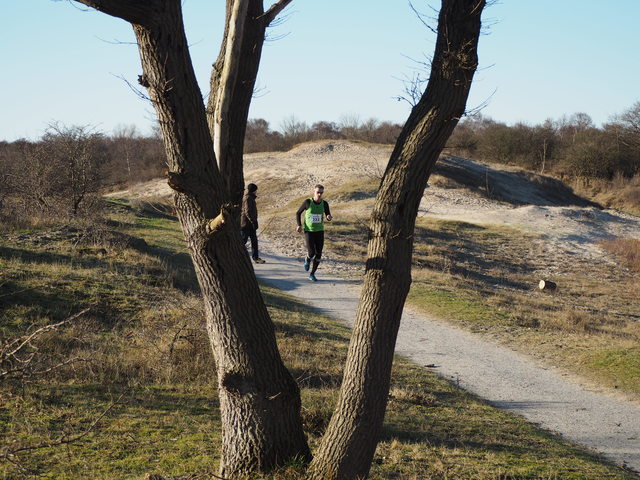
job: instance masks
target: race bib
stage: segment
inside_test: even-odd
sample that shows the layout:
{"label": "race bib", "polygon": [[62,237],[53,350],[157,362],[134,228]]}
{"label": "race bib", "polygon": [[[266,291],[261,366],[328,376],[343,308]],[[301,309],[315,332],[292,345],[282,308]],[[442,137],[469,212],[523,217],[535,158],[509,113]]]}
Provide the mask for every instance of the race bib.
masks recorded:
{"label": "race bib", "polygon": [[311,223],[322,223],[322,214],[312,214],[311,217]]}

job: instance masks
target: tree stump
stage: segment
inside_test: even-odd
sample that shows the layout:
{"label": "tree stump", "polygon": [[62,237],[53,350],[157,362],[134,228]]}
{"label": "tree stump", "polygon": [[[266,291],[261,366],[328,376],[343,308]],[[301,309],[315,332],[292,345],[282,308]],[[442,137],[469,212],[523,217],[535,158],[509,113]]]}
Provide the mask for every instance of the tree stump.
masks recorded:
{"label": "tree stump", "polygon": [[539,289],[545,291],[552,291],[556,290],[557,287],[556,283],[548,280],[540,280],[539,284],[538,285]]}

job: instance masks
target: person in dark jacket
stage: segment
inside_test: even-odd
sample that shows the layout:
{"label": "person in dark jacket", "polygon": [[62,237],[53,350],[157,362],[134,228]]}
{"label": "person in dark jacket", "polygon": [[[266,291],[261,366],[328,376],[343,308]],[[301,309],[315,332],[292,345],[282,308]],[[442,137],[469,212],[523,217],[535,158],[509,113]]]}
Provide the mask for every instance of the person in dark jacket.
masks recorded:
{"label": "person in dark jacket", "polygon": [[265,263],[265,261],[259,257],[257,233],[258,225],[258,215],[256,203],[257,192],[258,186],[252,182],[247,185],[246,193],[243,197],[241,215],[241,234],[243,245],[246,245],[248,238],[251,242],[252,258],[254,262],[260,264]]}

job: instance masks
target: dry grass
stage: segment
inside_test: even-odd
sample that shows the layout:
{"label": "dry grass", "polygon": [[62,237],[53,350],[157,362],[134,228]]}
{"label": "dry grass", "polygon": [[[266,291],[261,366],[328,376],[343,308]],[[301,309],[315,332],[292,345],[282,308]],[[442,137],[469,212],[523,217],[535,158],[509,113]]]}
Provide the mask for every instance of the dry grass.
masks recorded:
{"label": "dry grass", "polygon": [[611,180],[607,180],[591,179],[586,182],[583,180],[576,180],[573,185],[576,192],[589,196],[595,201],[609,208],[616,208],[636,215],[640,215],[640,175],[628,178],[619,175]]}
{"label": "dry grass", "polygon": [[[631,371],[621,377],[621,369],[612,363],[609,370],[605,366],[594,368],[599,356],[613,348],[631,353],[640,340],[640,283],[637,276],[615,264],[595,263],[575,258],[563,263],[559,272],[553,262],[557,260],[539,254],[536,247],[541,241],[515,232],[472,226],[456,226],[454,235],[450,225],[437,223],[430,226],[422,241],[432,242],[438,247],[426,253],[417,252],[411,301],[427,311],[435,313],[474,330],[485,332],[516,348],[602,385],[623,389],[634,398],[640,398],[640,378]],[[555,267],[558,291],[551,294],[537,290],[537,280]]]}
{"label": "dry grass", "polygon": [[[543,236],[506,227],[480,226],[467,223],[417,218],[412,289],[408,300],[426,312],[498,339],[504,343],[583,377],[597,384],[623,390],[633,398],[640,399],[640,376],[624,375],[624,366],[640,361],[633,347],[640,341],[640,282],[637,271],[631,270],[637,250],[637,241],[623,240],[602,244],[604,258],[616,245],[617,262],[566,254],[546,242]],[[378,179],[364,175],[356,180],[349,178],[328,185],[326,190],[335,220],[327,229],[325,256],[337,271],[357,276],[362,273],[366,250],[368,220]],[[287,186],[279,184],[277,190],[287,191],[289,200],[283,203],[277,192],[265,192],[259,201],[265,234],[286,255],[303,256],[304,250],[302,238],[292,234],[295,226],[293,215],[303,198],[290,191]],[[638,190],[637,178],[590,184],[595,193],[610,193],[629,207]],[[435,175],[429,180],[432,186],[462,188],[451,178]],[[555,280],[559,287],[555,293],[540,292],[537,287],[539,279]],[[610,362],[599,361],[611,351],[629,353],[612,357]],[[337,162],[333,168],[340,169],[343,165]],[[310,151],[308,161],[315,159]]]}
{"label": "dry grass", "polygon": [[[171,248],[179,232],[176,221],[131,208],[120,202],[116,223],[127,232],[141,232],[148,246],[141,250],[109,243],[93,245],[97,251],[80,253],[69,239],[60,238],[44,245],[36,241],[40,232],[18,246],[13,239],[0,238],[0,295],[3,337],[55,320],[89,304],[93,311],[82,320],[42,340],[40,349],[84,356],[84,362],[29,383],[0,383],[0,455],[8,449],[56,442],[83,433],[98,417],[101,421],[79,441],[64,446],[36,448],[13,458],[14,463],[0,462],[0,478],[14,480],[43,477],[63,480],[141,478],[148,472],[179,478],[210,478],[217,471],[220,437],[213,362],[203,324],[201,301],[193,291],[175,286],[184,280],[175,278],[175,259],[184,251]],[[497,478],[630,479],[630,475],[508,414],[496,410],[424,370],[397,359],[394,369],[387,419],[371,473],[371,479],[493,479]],[[264,297],[277,329],[278,342],[285,362],[302,387],[304,427],[313,448],[327,426],[336,398],[347,348],[348,329],[273,289],[263,287]],[[305,477],[303,464],[292,462],[262,479],[301,480]],[[616,358],[613,352],[603,363]]]}
{"label": "dry grass", "polygon": [[606,240],[601,242],[601,246],[607,251],[623,259],[631,270],[640,272],[640,240],[637,239],[621,238]]}
{"label": "dry grass", "polygon": [[[640,398],[640,377],[633,366],[640,361],[636,347],[640,339],[640,282],[637,274],[613,263],[597,262],[575,256],[570,258],[549,253],[542,238],[507,227],[480,226],[466,223],[418,218],[414,249],[413,285],[407,301],[426,312],[499,340],[503,343],[581,376],[589,381],[621,391],[636,399]],[[366,229],[361,218],[371,203],[368,199],[335,205],[340,221],[331,225],[325,248],[333,259],[354,265],[362,264],[366,247]],[[539,291],[537,285],[540,278],[547,278],[550,271],[560,287],[552,294]],[[610,351],[626,352],[603,363],[599,360]],[[636,242],[621,242],[627,252],[634,250]],[[349,216],[356,210],[359,216]]]}

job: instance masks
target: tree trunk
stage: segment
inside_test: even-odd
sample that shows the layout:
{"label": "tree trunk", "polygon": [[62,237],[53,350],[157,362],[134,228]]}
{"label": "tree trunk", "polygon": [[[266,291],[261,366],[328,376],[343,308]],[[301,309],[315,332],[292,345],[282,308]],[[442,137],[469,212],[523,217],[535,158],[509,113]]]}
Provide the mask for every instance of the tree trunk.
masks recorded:
{"label": "tree trunk", "polygon": [[292,0],[279,0],[265,13],[262,0],[227,0],[225,31],[218,58],[213,66],[210,82],[210,92],[207,108],[207,118],[217,160],[223,178],[234,202],[239,203],[242,197],[244,184],[243,167],[243,154],[246,125],[259,67],[266,30],[271,22]]}
{"label": "tree trunk", "polygon": [[368,474],[381,430],[386,408],[394,349],[404,303],[410,286],[414,226],[419,204],[430,173],[447,140],[464,111],[473,75],[477,66],[477,45],[484,0],[443,0],[438,23],[438,36],[429,83],[420,101],[414,108],[397,142],[384,175],[372,214],[364,283],[348,354],[338,405],[311,466],[311,478],[319,480],[365,478]]}
{"label": "tree trunk", "polygon": [[[227,478],[257,470],[265,470],[294,456],[309,458],[309,452],[301,426],[299,390],[296,383],[284,366],[278,352],[273,328],[250,263],[240,242],[237,207],[224,201],[235,199],[237,192],[230,192],[217,167],[201,95],[197,88],[182,28],[179,2],[168,2],[174,6],[165,13],[162,28],[157,31],[135,26],[149,92],[157,111],[169,159],[169,180],[176,192],[175,200],[176,208],[192,257],[205,303],[208,329],[217,366],[223,436],[220,474]],[[218,228],[212,228],[210,220],[215,218]]]}
{"label": "tree trunk", "polygon": [[[237,202],[242,191],[242,149],[233,162],[218,166],[203,101],[194,75],[183,26],[180,0],[149,1],[95,0],[78,0],[84,3],[131,22],[137,39],[143,68],[140,82],[147,88],[158,117],[167,155],[169,185],[175,190],[175,206],[195,268],[205,304],[207,326],[217,367],[223,436],[220,472],[226,478],[245,475],[257,470],[267,470],[294,457],[309,459],[310,453],[301,425],[299,388],[284,366],[278,351],[273,327],[248,258],[240,241]],[[241,96],[242,89],[220,85],[221,92],[240,92],[240,96],[225,100],[226,108],[232,112],[247,112],[253,87],[248,88],[249,98]],[[238,74],[221,77],[221,83],[238,81]],[[232,134],[243,137],[246,118],[230,126],[240,125],[243,131]],[[254,12],[262,4],[257,0],[250,0]],[[264,21],[278,13],[270,10]],[[290,0],[283,0],[277,4],[283,8]],[[260,43],[265,39],[256,37],[252,41]],[[241,36],[234,41],[243,42]]]}

